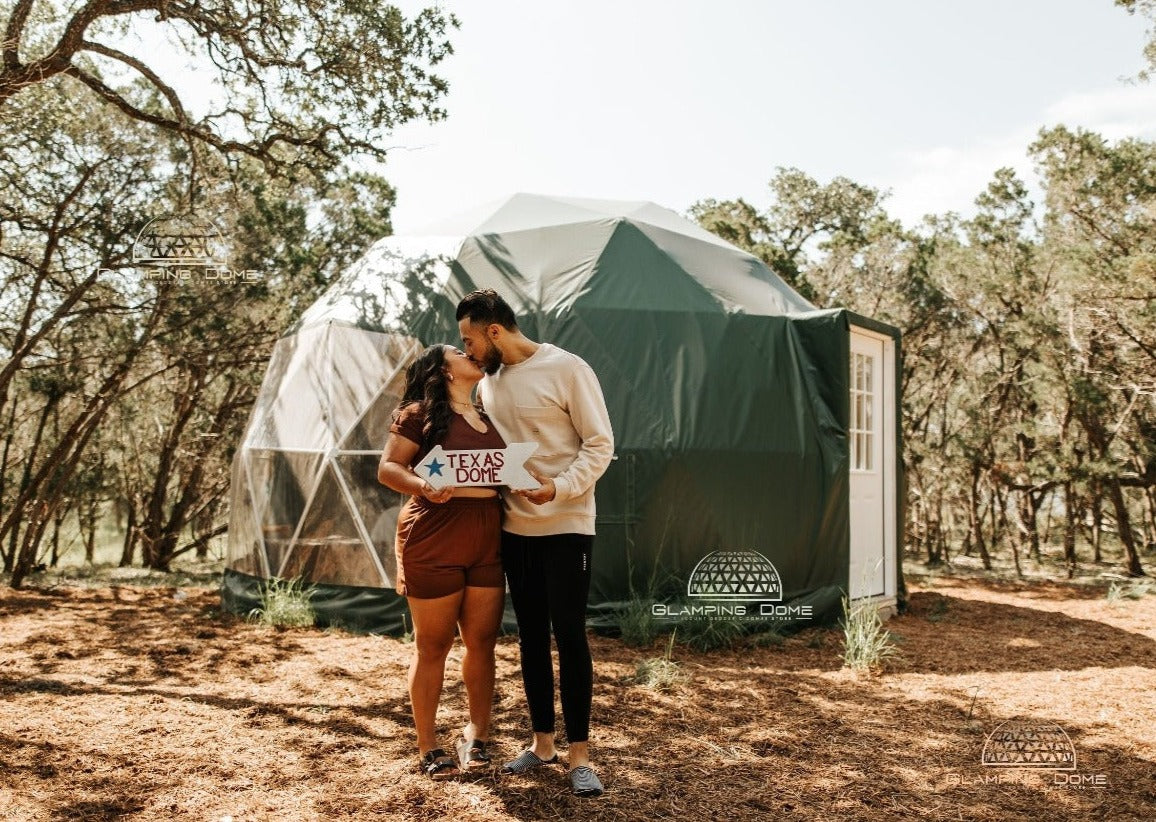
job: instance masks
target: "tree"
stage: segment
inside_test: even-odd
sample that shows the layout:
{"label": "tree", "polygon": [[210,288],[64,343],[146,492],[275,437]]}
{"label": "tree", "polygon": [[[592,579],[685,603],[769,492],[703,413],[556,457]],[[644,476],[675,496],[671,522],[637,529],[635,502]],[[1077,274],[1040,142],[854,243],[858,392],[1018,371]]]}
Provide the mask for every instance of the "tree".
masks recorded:
{"label": "tree", "polygon": [[[408,19],[394,6],[324,0],[207,3],[160,0],[85,0],[79,4],[18,0],[0,5],[0,353],[0,415],[7,423],[0,465],[0,554],[17,587],[39,556],[45,533],[55,534],[69,510],[93,533],[97,507],[112,492],[128,523],[123,557],[130,559],[139,545],[147,564],[161,569],[186,550],[201,550],[219,530],[232,450],[273,341],[295,313],[373,240],[388,233],[394,190],[375,173],[347,171],[350,160],[383,160],[390,128],[417,118],[440,120],[446,85],[432,70],[451,50],[446,34],[458,21],[437,9],[423,9]],[[231,268],[261,272],[253,281],[163,283],[144,279],[130,265],[131,238],[150,218],[166,214],[207,213],[232,243]],[[193,62],[211,92],[207,103],[190,103],[174,65],[133,54],[131,34],[162,42]]]}
{"label": "tree", "polygon": [[1147,80],[1151,78],[1151,72],[1156,69],[1156,0],[1116,0],[1116,5],[1124,8],[1131,14],[1138,14],[1148,19],[1151,25],[1147,32],[1148,41],[1145,45],[1143,53],[1148,63],[1148,68],[1139,73],[1140,79]]}
{"label": "tree", "polygon": [[797,169],[779,167],[769,184],[773,195],[772,204],[763,215],[743,200],[724,201],[704,200],[692,205],[690,213],[703,227],[759,257],[800,294],[809,300],[827,304],[833,295],[821,292],[807,277],[806,270],[811,251],[844,247],[863,248],[869,245],[868,235],[880,220],[887,221],[881,207],[884,194],[839,176],[824,185]]}
{"label": "tree", "polygon": [[[1151,437],[1156,428],[1156,251],[1152,215],[1156,210],[1156,143],[1127,138],[1113,145],[1095,133],[1058,127],[1043,130],[1030,152],[1038,164],[1047,192],[1046,237],[1059,274],[1061,309],[1064,314],[1074,416],[1086,434],[1091,486],[1105,490],[1116,520],[1117,534],[1126,551],[1129,574],[1143,574],[1125,488],[1151,489],[1156,476],[1156,441]],[[1152,495],[1145,494],[1151,516]]]}
{"label": "tree", "polygon": [[0,177],[18,196],[0,201],[0,347],[6,355],[0,370],[0,411],[8,421],[0,473],[0,552],[16,586],[42,557],[41,545],[71,511],[93,527],[94,508],[110,489],[121,489],[118,504],[129,518],[125,558],[140,545],[145,563],[161,569],[187,550],[201,550],[223,527],[222,506],[232,452],[273,342],[295,314],[372,241],[389,232],[394,191],[383,179],[366,173],[324,181],[310,174],[272,178],[256,160],[208,155],[200,160],[198,204],[232,241],[232,268],[260,271],[257,280],[166,283],[145,279],[128,258],[134,235],[152,215],[184,208],[192,156],[181,138],[106,109],[98,99],[72,95],[74,79],[63,77],[27,90],[6,105],[18,118],[0,123]]}
{"label": "tree", "polygon": [[[15,98],[40,84],[69,76],[89,96],[135,121],[180,137],[191,147],[209,147],[229,157],[249,156],[277,173],[297,167],[325,177],[355,154],[383,160],[388,150],[387,132],[397,125],[418,118],[437,120],[446,114],[439,103],[448,85],[431,70],[453,50],[445,35],[458,21],[435,8],[425,8],[409,20],[393,5],[332,0],[284,0],[201,2],[197,0],[91,0],[61,7],[57,0],[18,0],[0,5],[4,29],[0,70],[0,114],[12,116],[6,109]],[[197,75],[218,92],[201,113],[179,93],[172,66],[134,55],[126,35],[134,30],[195,61]]]}
{"label": "tree", "polygon": [[1087,517],[1093,524],[1090,538],[1098,562],[1100,525],[1118,536],[1129,573],[1142,574],[1135,523],[1139,518],[1148,542],[1156,541],[1156,306],[1156,144],[1128,139],[1112,145],[1097,135],[1060,128],[1043,131],[1032,149],[1047,193],[1041,226],[1026,186],[1010,169],[1000,169],[977,199],[976,217],[931,216],[910,231],[886,215],[880,192],[839,178],[824,186],[796,169],[780,169],[771,184],[776,199],[762,212],[743,201],[702,200],[691,211],[704,227],[760,257],[819,306],[843,306],[899,327],[904,341],[900,390],[908,503],[907,546],[933,563],[948,560],[953,542],[967,555],[975,551],[986,568],[1009,546],[1017,571],[1025,555],[1043,561],[1053,510],[1062,509],[1062,557],[1070,575],[1076,571],[1078,534]]}

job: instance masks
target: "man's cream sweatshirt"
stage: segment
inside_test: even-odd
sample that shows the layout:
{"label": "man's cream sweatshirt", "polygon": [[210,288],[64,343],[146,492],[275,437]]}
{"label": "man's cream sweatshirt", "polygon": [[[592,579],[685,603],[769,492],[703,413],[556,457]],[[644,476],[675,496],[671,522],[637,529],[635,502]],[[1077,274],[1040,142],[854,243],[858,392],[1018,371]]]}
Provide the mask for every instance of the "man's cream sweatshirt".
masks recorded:
{"label": "man's cream sweatshirt", "polygon": [[549,502],[537,505],[504,490],[505,509],[502,528],[517,535],[538,536],[567,533],[595,534],[595,482],[605,471],[613,456],[613,434],[601,388],[591,367],[579,357],[553,345],[543,342],[529,358],[514,365],[502,365],[496,374],[485,376],[478,388],[483,407],[507,443],[535,441],[540,445],[526,467],[554,480],[557,495]]}

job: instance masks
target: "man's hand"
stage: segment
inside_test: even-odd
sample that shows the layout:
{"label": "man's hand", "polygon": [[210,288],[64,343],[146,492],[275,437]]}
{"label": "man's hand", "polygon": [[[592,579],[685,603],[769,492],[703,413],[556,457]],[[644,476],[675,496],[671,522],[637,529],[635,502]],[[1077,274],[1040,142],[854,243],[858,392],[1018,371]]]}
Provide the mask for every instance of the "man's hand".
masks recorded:
{"label": "man's hand", "polygon": [[556,495],[556,488],[553,480],[538,473],[530,469],[530,474],[540,483],[539,487],[535,489],[525,489],[512,492],[522,497],[534,504],[540,505],[553,500]]}

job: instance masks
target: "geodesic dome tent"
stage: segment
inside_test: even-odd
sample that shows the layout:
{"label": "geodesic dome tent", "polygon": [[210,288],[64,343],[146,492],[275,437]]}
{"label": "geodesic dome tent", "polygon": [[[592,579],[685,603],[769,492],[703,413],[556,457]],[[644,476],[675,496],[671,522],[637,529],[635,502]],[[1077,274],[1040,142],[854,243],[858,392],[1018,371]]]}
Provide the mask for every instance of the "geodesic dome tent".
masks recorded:
{"label": "geodesic dome tent", "polygon": [[[226,606],[241,612],[253,607],[262,579],[299,577],[317,584],[315,603],[323,619],[367,630],[400,630],[405,601],[394,594],[393,531],[401,498],[376,483],[376,466],[409,361],[428,343],[459,341],[454,309],[461,295],[491,286],[507,297],[528,337],[570,349],[590,363],[602,385],[615,434],[615,459],[597,487],[598,528],[590,606],[592,622],[613,625],[628,600],[649,597],[662,614],[736,600],[783,611],[805,602],[816,620],[836,614],[841,591],[893,600],[897,593],[899,500],[894,379],[898,336],[895,330],[843,310],[816,310],[758,260],[667,209],[645,202],[614,202],[517,195],[414,237],[385,237],[338,279],[278,343],[234,464],[229,562],[223,589]],[[855,334],[871,336],[879,352],[855,353]],[[856,529],[856,494],[868,511]]]}

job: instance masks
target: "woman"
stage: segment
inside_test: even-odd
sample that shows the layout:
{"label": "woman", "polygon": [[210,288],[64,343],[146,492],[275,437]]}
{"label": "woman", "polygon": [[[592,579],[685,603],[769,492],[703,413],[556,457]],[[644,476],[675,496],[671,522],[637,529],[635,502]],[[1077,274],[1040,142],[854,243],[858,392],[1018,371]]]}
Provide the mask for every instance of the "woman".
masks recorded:
{"label": "woman", "polygon": [[501,503],[496,487],[434,488],[412,470],[439,443],[445,450],[505,448],[505,443],[493,425],[472,402],[472,393],[484,373],[459,349],[437,344],[426,349],[407,371],[404,391],[378,469],[378,482],[410,496],[398,515],[396,547],[398,555],[397,591],[406,597],[414,623],[415,653],[409,671],[409,687],[422,769],[435,780],[459,774],[458,764],[437,743],[435,717],[444,678],[445,661],[458,626],[466,649],[461,665],[471,717],[456,748],[463,769],[487,768],[491,762],[486,747],[489,736],[495,672],[494,650],[504,604],[504,580],[499,556]]}

